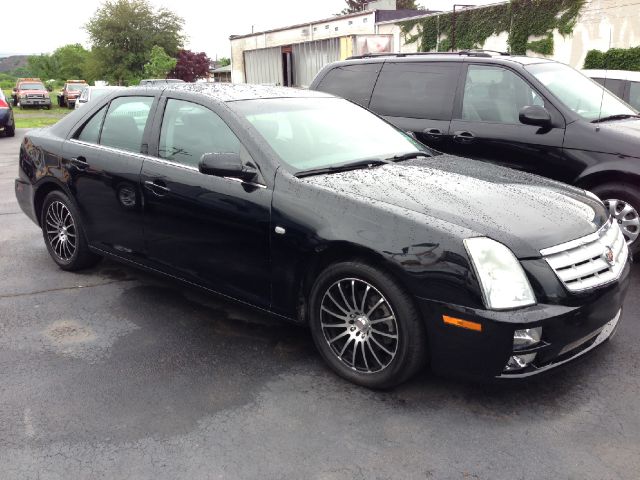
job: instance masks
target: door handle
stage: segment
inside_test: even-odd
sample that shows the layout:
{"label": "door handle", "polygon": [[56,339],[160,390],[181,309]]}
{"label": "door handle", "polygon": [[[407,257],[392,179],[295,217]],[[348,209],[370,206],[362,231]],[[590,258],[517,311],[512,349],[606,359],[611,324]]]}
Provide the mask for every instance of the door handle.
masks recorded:
{"label": "door handle", "polygon": [[435,139],[439,138],[443,136],[443,132],[440,129],[436,128],[427,128],[423,130],[423,134],[434,139]]}
{"label": "door handle", "polygon": [[171,191],[161,180],[156,180],[154,181],[145,181],[144,184],[145,188],[154,194],[159,197],[164,196]]}
{"label": "door handle", "polygon": [[75,167],[80,170],[84,170],[88,168],[89,164],[87,163],[86,158],[82,156],[77,156],[79,157],[72,157],[70,160],[71,165]]}
{"label": "door handle", "polygon": [[458,143],[464,144],[468,144],[474,142],[475,140],[475,136],[472,132],[466,131],[456,131],[458,132],[454,132],[454,136],[453,139]]}

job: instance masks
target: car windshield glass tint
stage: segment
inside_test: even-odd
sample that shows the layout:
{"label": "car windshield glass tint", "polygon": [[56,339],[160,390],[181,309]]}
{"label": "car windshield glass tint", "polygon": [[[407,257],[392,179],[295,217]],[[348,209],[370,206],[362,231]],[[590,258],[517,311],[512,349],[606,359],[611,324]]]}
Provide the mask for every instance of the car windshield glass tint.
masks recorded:
{"label": "car windshield glass tint", "polygon": [[22,83],[24,84],[20,84],[19,90],[45,90],[45,87],[40,83]]}
{"label": "car windshield glass tint", "polygon": [[597,83],[576,70],[566,65],[558,63],[533,64],[526,67],[545,87],[567,107],[585,119],[590,121],[615,115],[632,115],[637,113],[621,100]]}
{"label": "car windshield glass tint", "polygon": [[240,101],[229,103],[232,108],[247,119],[284,162],[296,171],[320,168],[371,158],[388,158],[400,153],[416,152],[426,149],[410,137],[364,109],[344,100],[335,98],[275,98],[269,99]]}
{"label": "car windshield glass tint", "polygon": [[66,86],[69,91],[80,91],[87,86],[84,84],[70,84]]}

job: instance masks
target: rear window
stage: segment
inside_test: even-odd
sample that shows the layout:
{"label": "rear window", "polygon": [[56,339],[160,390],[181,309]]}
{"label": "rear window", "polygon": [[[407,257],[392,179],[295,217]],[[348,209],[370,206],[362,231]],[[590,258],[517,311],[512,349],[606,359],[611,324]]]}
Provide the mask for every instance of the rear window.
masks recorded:
{"label": "rear window", "polygon": [[630,87],[629,104],[635,108],[635,109],[640,110],[640,82],[631,82]]}
{"label": "rear window", "polygon": [[459,64],[426,62],[422,63],[406,62],[404,63],[385,63],[379,77],[371,100],[370,109],[381,115],[396,117],[417,118],[422,118],[434,120],[451,120],[453,105],[460,69]]}
{"label": "rear window", "polygon": [[376,63],[374,64],[359,64],[339,66],[333,69],[327,73],[317,86],[317,90],[323,91],[338,96],[348,99],[362,106],[367,107],[370,99],[372,91],[382,64]]}

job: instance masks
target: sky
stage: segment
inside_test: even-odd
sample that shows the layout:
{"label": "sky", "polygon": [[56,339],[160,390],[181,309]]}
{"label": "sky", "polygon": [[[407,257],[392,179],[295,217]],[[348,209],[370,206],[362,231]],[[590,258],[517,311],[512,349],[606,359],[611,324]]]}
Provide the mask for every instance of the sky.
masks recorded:
{"label": "sky", "polygon": [[[166,7],[185,19],[184,30],[187,36],[186,48],[197,52],[204,51],[211,58],[230,56],[229,36],[250,33],[252,29],[259,31],[330,17],[344,8],[345,0],[162,0],[149,0],[155,7]],[[72,43],[80,43],[89,48],[89,40],[83,27],[86,22],[102,4],[102,0],[83,0],[71,2],[72,8],[51,8],[51,0],[29,0],[29,28],[21,22],[5,20],[1,27],[3,40],[0,44],[0,54],[29,54],[50,53],[58,47]],[[451,10],[453,3],[478,4],[495,3],[496,0],[418,0],[419,4],[433,10]]]}

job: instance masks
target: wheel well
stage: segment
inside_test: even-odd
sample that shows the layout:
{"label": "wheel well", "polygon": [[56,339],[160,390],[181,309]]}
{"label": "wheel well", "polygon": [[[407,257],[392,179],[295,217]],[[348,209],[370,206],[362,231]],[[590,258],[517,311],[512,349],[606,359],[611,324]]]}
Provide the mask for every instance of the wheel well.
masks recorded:
{"label": "wheel well", "polygon": [[53,182],[47,182],[41,186],[37,189],[34,198],[34,210],[37,217],[38,224],[40,224],[41,218],[41,213],[45,197],[51,192],[55,190],[65,193],[62,187]]}
{"label": "wheel well", "polygon": [[306,263],[306,268],[302,274],[298,295],[298,307],[297,318],[302,323],[307,323],[307,304],[310,292],[317,277],[325,268],[332,264],[345,261],[361,260],[371,265],[381,269],[391,276],[401,285],[406,288],[402,281],[395,275],[390,267],[389,262],[381,255],[369,249],[345,242],[339,242],[330,245],[326,248],[319,252],[314,254]]}
{"label": "wheel well", "polygon": [[607,183],[626,183],[640,188],[640,176],[638,175],[627,173],[611,171],[607,172],[598,172],[581,179],[577,180],[577,186],[588,190],[600,185]]}

